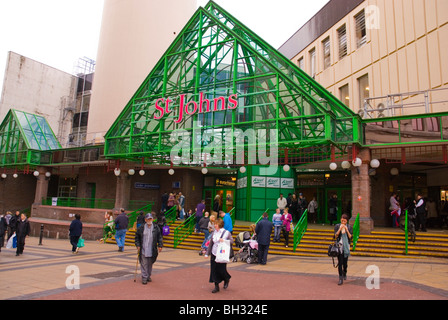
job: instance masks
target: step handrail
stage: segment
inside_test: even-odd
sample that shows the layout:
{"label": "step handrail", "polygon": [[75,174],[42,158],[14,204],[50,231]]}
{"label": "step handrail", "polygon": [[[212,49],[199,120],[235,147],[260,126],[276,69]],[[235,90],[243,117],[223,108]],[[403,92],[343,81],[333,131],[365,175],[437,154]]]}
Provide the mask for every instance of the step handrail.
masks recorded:
{"label": "step handrail", "polygon": [[408,209],[406,209],[405,212],[405,254],[408,255]]}
{"label": "step handrail", "polygon": [[357,217],[353,226],[353,251],[357,251],[356,250],[357,243],[360,235],[360,214],[358,213]]}
{"label": "step handrail", "polygon": [[263,217],[264,213],[268,213],[270,209],[268,208],[267,208],[260,217],[255,223],[256,225],[260,220],[261,222],[261,220]]}
{"label": "step handrail", "polygon": [[177,208],[178,207],[174,206],[173,207],[169,209],[169,210],[165,212],[165,217],[167,225],[171,225],[172,224],[176,221],[177,217]]}
{"label": "step handrail", "polygon": [[174,248],[177,248],[178,245],[193,232],[196,223],[196,219],[195,215],[191,215],[190,217],[185,220],[182,224],[175,228],[174,233]]}
{"label": "step handrail", "polygon": [[308,226],[308,210],[306,209],[302,215],[299,221],[294,228],[294,240],[293,251],[296,252],[297,247],[300,243],[303,237],[307,230]]}
{"label": "step handrail", "polygon": [[[127,214],[129,220],[127,229],[132,229],[137,219],[137,214],[141,211],[146,212],[150,212],[154,203],[155,202],[149,202],[147,205],[132,212]],[[114,236],[116,232],[114,219],[103,224],[103,242],[107,242],[106,241]]]}

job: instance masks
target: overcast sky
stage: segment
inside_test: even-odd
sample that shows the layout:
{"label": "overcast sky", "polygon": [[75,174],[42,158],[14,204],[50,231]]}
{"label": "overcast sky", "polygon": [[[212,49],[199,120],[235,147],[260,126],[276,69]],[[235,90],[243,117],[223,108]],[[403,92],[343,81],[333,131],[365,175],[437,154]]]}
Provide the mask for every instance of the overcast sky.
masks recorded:
{"label": "overcast sky", "polygon": [[[86,57],[96,60],[96,56],[102,16],[103,0],[0,0],[0,88],[2,88],[8,50],[12,51],[69,73],[73,73],[75,65],[79,57]],[[326,0],[214,0],[221,6],[274,47],[278,48],[329,1]],[[209,0],[198,0],[198,5],[204,6]]]}

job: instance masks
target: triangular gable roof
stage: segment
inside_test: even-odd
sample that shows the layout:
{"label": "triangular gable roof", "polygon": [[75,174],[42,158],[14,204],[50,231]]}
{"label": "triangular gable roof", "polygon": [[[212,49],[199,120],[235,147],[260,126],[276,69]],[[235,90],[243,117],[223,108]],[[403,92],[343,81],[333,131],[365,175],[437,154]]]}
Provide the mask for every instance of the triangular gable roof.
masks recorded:
{"label": "triangular gable roof", "polygon": [[[358,143],[361,135],[359,122],[360,118],[314,80],[211,0],[205,8],[199,8],[129,102],[106,135],[105,157],[123,159],[158,158],[157,163],[164,162],[174,144],[171,134],[176,129],[193,130],[193,122],[199,122],[201,127],[216,131],[229,128],[245,130],[252,128],[277,129],[280,148],[301,148],[328,143],[341,144]],[[181,118],[178,112],[179,106],[189,104],[193,107],[205,99],[212,101],[228,96],[229,107],[238,104],[238,108],[219,109],[212,113],[195,113]],[[175,110],[161,117],[162,109]]]}
{"label": "triangular gable roof", "polygon": [[61,146],[46,119],[42,116],[29,113],[13,109],[11,109],[7,114],[0,127],[0,164],[4,166],[22,164],[41,164],[39,153],[61,149]]}

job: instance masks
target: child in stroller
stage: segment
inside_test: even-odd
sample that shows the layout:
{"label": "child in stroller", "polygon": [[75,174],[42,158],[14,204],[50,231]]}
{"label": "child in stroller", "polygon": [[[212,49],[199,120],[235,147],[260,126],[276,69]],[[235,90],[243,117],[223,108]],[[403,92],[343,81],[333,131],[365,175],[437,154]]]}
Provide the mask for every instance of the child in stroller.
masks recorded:
{"label": "child in stroller", "polygon": [[254,238],[250,236],[250,232],[246,231],[238,234],[235,241],[236,246],[241,249],[234,255],[233,262],[237,262],[239,258],[241,262],[244,261],[249,264],[258,262],[258,242]]}

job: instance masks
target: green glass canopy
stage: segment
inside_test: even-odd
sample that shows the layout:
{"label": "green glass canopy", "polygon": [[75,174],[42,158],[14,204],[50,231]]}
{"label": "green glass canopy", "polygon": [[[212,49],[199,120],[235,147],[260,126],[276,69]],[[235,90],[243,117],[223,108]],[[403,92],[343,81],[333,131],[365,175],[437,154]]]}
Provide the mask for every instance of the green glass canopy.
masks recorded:
{"label": "green glass canopy", "polygon": [[42,116],[11,109],[0,126],[0,163],[2,167],[22,165],[34,165],[47,164],[51,163],[52,151],[62,148],[54,134],[46,119]]}
{"label": "green glass canopy", "polygon": [[285,152],[302,149],[323,148],[333,145],[343,150],[344,146],[362,143],[361,119],[317,82],[214,2],[210,1],[205,8],[199,8],[136,92],[105,136],[105,156],[110,159],[124,159],[139,162],[143,157],[147,163],[170,164],[170,152],[181,140],[174,133],[181,131],[182,135],[191,134],[191,139],[185,140],[192,150],[200,149],[199,154],[206,154],[211,144],[228,139],[233,140],[235,146],[242,145],[249,147],[252,142],[246,137],[238,139],[242,132],[265,130],[264,136],[255,143],[258,148],[264,143],[268,150],[275,142],[280,152],[279,157],[286,157]]}

